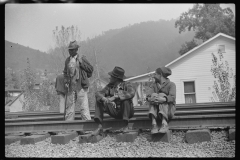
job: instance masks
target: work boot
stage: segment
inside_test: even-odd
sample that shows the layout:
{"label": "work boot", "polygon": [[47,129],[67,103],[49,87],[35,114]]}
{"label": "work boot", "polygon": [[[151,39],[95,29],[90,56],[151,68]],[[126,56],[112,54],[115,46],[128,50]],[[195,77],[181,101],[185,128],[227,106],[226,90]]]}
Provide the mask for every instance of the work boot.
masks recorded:
{"label": "work boot", "polygon": [[159,130],[160,133],[166,133],[168,130],[169,129],[167,124],[162,124],[161,128]]}
{"label": "work boot", "polygon": [[101,128],[97,128],[96,130],[91,133],[91,135],[97,136],[98,135],[103,133],[103,129]]}
{"label": "work boot", "polygon": [[158,128],[156,124],[152,126],[151,133],[152,134],[158,133]]}

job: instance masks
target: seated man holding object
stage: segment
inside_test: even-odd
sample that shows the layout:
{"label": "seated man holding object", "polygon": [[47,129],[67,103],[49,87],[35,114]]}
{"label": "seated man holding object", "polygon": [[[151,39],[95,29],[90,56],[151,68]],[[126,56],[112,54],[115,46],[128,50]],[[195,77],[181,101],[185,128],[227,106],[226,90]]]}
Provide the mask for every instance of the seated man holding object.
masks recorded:
{"label": "seated man holding object", "polygon": [[[160,132],[165,134],[168,130],[168,124],[169,120],[173,118],[176,108],[175,104],[177,103],[175,102],[176,96],[176,85],[167,78],[172,73],[170,69],[166,67],[163,67],[156,69],[154,76],[155,82],[152,84],[151,89],[152,87],[154,93],[147,95],[147,100],[149,103],[149,117],[152,121],[152,128],[151,133],[154,134]],[[160,119],[162,124],[160,128],[158,128],[156,121],[157,118]]]}
{"label": "seated man holding object", "polygon": [[110,78],[110,82],[103,89],[95,93],[96,98],[95,113],[94,121],[98,124],[98,128],[91,134],[96,135],[103,131],[102,127],[103,117],[104,112],[117,119],[122,119],[124,122],[126,127],[122,128],[123,133],[124,132],[129,132],[128,123],[130,118],[132,118],[134,114],[134,109],[132,100],[135,94],[135,90],[130,82],[126,82],[122,80],[126,77],[124,76],[125,70],[120,67],[115,67],[112,72],[107,73],[111,76]]}

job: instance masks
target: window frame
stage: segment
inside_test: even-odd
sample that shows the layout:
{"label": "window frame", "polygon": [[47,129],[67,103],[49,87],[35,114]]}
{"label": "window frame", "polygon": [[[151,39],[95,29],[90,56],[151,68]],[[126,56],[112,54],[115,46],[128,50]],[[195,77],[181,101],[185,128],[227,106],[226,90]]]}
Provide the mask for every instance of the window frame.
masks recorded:
{"label": "window frame", "polygon": [[221,53],[226,53],[226,45],[224,44],[219,44],[217,45],[218,49],[218,53],[220,49],[220,46],[224,46],[224,51],[221,51]]}
{"label": "window frame", "polygon": [[182,89],[182,95],[181,93],[182,97],[182,101],[184,104],[188,104],[190,103],[186,103],[185,96],[185,95],[190,94],[194,94],[192,93],[185,93],[184,90],[184,83],[187,82],[194,82],[195,94],[196,104],[197,102],[197,89],[198,91],[197,86],[197,78],[191,78],[187,79],[181,79]]}

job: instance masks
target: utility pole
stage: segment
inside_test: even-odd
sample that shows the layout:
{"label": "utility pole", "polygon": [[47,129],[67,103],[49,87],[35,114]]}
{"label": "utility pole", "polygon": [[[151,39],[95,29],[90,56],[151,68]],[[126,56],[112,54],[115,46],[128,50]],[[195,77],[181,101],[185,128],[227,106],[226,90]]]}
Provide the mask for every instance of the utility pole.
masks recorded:
{"label": "utility pole", "polygon": [[98,91],[98,87],[97,86],[98,86],[98,82],[100,82],[100,78],[99,80],[100,77],[99,74],[98,65],[96,53],[95,49],[94,51],[95,57],[97,71],[97,78],[94,80],[96,85],[97,88],[96,88]]}
{"label": "utility pole", "polygon": [[95,58],[96,62],[97,72],[98,80],[99,78],[99,73],[97,60],[96,51],[95,52]]}

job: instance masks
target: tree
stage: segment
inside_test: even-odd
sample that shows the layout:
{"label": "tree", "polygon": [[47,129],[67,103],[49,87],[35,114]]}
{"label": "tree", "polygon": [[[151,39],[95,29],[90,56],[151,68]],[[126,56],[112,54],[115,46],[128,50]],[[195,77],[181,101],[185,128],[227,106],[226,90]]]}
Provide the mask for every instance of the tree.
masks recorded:
{"label": "tree", "polygon": [[[200,40],[205,41],[212,37],[221,32],[222,33],[235,37],[235,24],[234,15],[231,9],[229,8],[222,9],[219,4],[205,4],[201,5],[199,4],[195,4],[192,9],[191,9],[187,12],[182,13],[180,17],[175,23],[175,28],[179,27],[179,33],[184,32],[187,30],[189,31],[191,30],[196,31],[194,38]],[[195,47],[194,41],[190,41],[192,42],[188,42],[184,45],[182,47],[179,52],[181,55],[192,49],[192,47]]]}
{"label": "tree", "polygon": [[16,89],[20,89],[20,81],[18,76],[16,72],[12,72],[11,74],[12,78],[13,88]]}
{"label": "tree", "polygon": [[41,110],[50,110],[55,111],[59,109],[59,100],[60,100],[55,89],[54,85],[52,85],[52,84],[48,77],[47,71],[45,68],[44,75],[45,77],[40,86],[38,94],[39,94],[39,98],[40,98],[39,100],[43,105],[44,106],[46,107]]}
{"label": "tree", "polygon": [[49,49],[48,53],[50,53],[50,54],[54,60],[55,65],[57,72],[62,72],[64,65],[65,60],[69,55],[67,47],[68,47],[70,41],[76,40],[80,45],[81,37],[81,33],[77,26],[72,26],[74,25],[67,27],[61,26],[61,29],[60,29],[56,26],[55,30],[53,30],[53,37],[55,44],[55,45],[54,49]]}
{"label": "tree", "polygon": [[5,70],[5,87],[9,87],[11,84],[11,77],[9,73]]}
{"label": "tree", "polygon": [[198,45],[194,39],[193,40],[189,42],[185,42],[185,45],[184,43],[179,51],[179,54],[182,55],[192,49]]}
{"label": "tree", "polygon": [[[212,55],[212,60],[213,64],[211,67],[211,71],[213,75],[217,80],[218,81],[214,80],[214,83],[213,88],[215,92],[213,92],[213,97],[215,97],[211,99],[214,101],[225,102],[231,101],[235,101],[236,91],[235,81],[236,79],[236,75],[233,75],[233,72],[231,67],[230,69],[228,63],[226,60],[224,64],[224,58],[222,53],[220,49],[218,52],[218,59],[217,57],[213,52]],[[231,79],[233,79],[233,84],[231,87],[230,80]]]}
{"label": "tree", "polygon": [[36,80],[36,75],[33,70],[32,70],[30,66],[30,61],[28,57],[27,59],[27,67],[24,71],[23,80],[21,84],[21,89],[27,92],[31,93],[33,90]]}
{"label": "tree", "polygon": [[39,100],[38,94],[35,91],[34,93],[34,88],[36,80],[36,76],[33,70],[31,69],[30,64],[29,58],[27,58],[27,68],[24,70],[23,75],[23,79],[21,84],[21,88],[24,92],[24,98],[23,107],[23,111],[32,111],[39,110],[39,108],[42,108],[42,105],[40,101]]}

